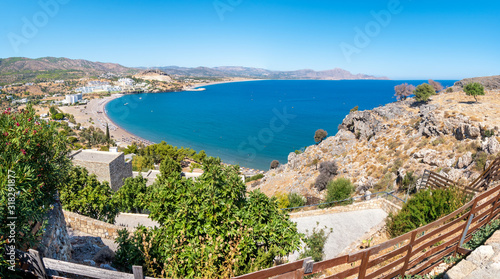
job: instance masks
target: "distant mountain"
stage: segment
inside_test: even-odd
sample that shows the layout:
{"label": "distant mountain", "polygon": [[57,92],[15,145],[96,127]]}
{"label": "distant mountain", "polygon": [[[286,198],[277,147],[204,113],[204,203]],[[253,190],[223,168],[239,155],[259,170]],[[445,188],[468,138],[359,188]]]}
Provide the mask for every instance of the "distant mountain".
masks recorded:
{"label": "distant mountain", "polygon": [[212,68],[204,67],[190,68],[174,66],[168,66],[155,68],[163,71],[168,74],[174,76],[203,77],[217,78],[230,77],[263,78],[261,79],[311,79],[330,80],[353,79],[389,79],[386,77],[379,77],[362,74],[353,74],[348,71],[338,68],[332,70],[320,71],[316,71],[308,69],[293,71],[273,71],[264,69],[256,68],[233,66],[216,67]]}
{"label": "distant mountain", "polygon": [[33,81],[38,81],[58,79],[78,78],[90,76],[96,76],[107,73],[118,74],[132,74],[138,72],[138,69],[129,68],[116,64],[110,63],[92,62],[87,60],[49,57],[45,57],[36,59],[32,59],[19,57],[0,59],[0,83],[7,83]]}
{"label": "distant mountain", "polygon": [[[92,62],[88,60],[48,57],[33,59],[18,57],[0,59],[0,85],[5,84],[21,82],[32,82],[62,79],[72,79],[86,77],[95,77],[109,73],[116,75],[134,75],[147,68],[130,68],[118,64],[110,63]],[[348,71],[338,68],[332,70],[320,71],[316,71],[308,69],[293,71],[274,71],[257,68],[234,66],[227,66],[210,68],[206,67],[189,68],[185,67],[169,66],[167,67],[157,67],[152,69],[160,70],[173,77],[223,78],[233,77],[263,79],[312,79],[329,80],[352,79],[389,79],[385,77],[379,77],[362,74],[353,74]]]}

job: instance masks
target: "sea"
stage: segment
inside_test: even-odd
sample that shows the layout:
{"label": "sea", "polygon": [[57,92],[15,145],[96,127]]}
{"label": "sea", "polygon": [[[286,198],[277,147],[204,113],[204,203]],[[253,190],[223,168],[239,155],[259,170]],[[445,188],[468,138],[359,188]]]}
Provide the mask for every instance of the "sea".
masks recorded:
{"label": "sea", "polygon": [[[352,80],[330,81],[308,80],[264,80],[216,84],[203,87],[205,91],[192,91],[125,95],[108,103],[106,108],[109,118],[116,124],[127,131],[150,141],[158,143],[162,141],[178,147],[188,147],[198,151],[204,150],[209,156],[220,157],[223,162],[260,170],[267,170],[273,160],[278,160],[282,164],[286,163],[290,152],[303,150],[307,146],[315,144],[314,134],[317,129],[325,129],[330,137],[337,133],[338,127],[351,109],[368,110],[396,101],[394,94],[394,86],[405,82],[416,86],[427,81],[421,80]],[[444,87],[453,85],[457,80],[438,80]]]}

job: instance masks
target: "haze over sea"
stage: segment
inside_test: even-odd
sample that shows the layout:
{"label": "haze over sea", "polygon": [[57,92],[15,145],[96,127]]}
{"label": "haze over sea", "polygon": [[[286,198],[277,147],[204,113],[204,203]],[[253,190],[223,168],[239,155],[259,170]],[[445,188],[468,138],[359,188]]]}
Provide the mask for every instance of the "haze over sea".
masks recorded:
{"label": "haze over sea", "polygon": [[[197,151],[204,150],[210,156],[220,157],[224,162],[262,170],[268,169],[271,161],[276,159],[285,164],[289,153],[307,146],[314,144],[314,132],[318,129],[325,129],[331,136],[336,134],[338,126],[353,107],[359,106],[359,110],[367,110],[396,101],[394,94],[394,86],[406,82],[415,86],[427,81],[404,80],[358,80],[328,81],[306,80],[265,80],[263,81],[239,82],[205,86],[206,90],[168,93],[153,93],[126,95],[110,102],[105,108],[111,120],[124,129],[145,139],[158,143],[163,141],[178,147],[189,147]],[[443,86],[451,86],[455,81],[441,81]]]}

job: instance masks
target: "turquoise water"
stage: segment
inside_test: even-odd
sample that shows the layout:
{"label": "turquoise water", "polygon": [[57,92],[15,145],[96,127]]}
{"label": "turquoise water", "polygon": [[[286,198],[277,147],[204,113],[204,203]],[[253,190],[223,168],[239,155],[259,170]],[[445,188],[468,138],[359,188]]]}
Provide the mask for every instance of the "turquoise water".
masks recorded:
{"label": "turquoise water", "polygon": [[[154,142],[164,141],[175,146],[189,147],[198,151],[205,150],[208,155],[222,158],[224,162],[257,169],[268,169],[271,161],[276,159],[286,164],[288,154],[303,147],[314,144],[314,132],[318,129],[324,129],[331,135],[335,135],[338,126],[353,107],[358,106],[360,110],[371,109],[394,101],[394,86],[406,82],[417,85],[426,81],[385,81],[365,80],[343,81],[276,81],[272,80],[230,83],[206,86],[206,91],[126,95],[110,102],[106,107],[109,116],[115,123],[134,134]],[[439,81],[445,86],[453,85],[454,81]]]}

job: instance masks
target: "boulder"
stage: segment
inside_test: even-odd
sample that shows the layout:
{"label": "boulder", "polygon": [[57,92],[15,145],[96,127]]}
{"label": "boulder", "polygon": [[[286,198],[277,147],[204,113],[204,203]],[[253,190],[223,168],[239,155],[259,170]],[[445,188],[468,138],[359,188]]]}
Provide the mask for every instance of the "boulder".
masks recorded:
{"label": "boulder", "polygon": [[373,116],[372,112],[368,111],[357,111],[349,114],[343,121],[339,126],[338,130],[346,130],[351,132],[359,139],[368,139],[374,136],[380,129],[380,124],[382,123]]}
{"label": "boulder", "polygon": [[483,264],[489,259],[494,256],[495,253],[492,246],[486,245],[482,245],[484,246],[481,246],[475,250],[467,257],[467,261],[469,261],[478,266],[482,265]]}
{"label": "boulder", "polygon": [[496,138],[494,137],[490,137],[483,141],[482,144],[482,150],[491,155],[498,154],[496,153],[500,152],[500,145]]}
{"label": "boulder", "polygon": [[464,169],[471,165],[473,161],[472,157],[472,153],[471,152],[467,152],[467,153],[460,157],[457,162],[456,168],[460,169]]}
{"label": "boulder", "polygon": [[464,278],[477,268],[475,264],[471,262],[466,260],[462,260],[455,266],[448,271],[443,277],[445,279],[460,279]]}
{"label": "boulder", "polygon": [[467,138],[475,139],[481,136],[481,132],[479,128],[472,125],[465,125],[464,128],[464,132]]}

